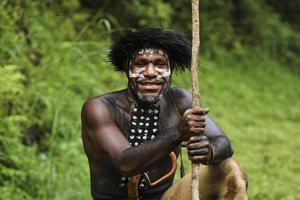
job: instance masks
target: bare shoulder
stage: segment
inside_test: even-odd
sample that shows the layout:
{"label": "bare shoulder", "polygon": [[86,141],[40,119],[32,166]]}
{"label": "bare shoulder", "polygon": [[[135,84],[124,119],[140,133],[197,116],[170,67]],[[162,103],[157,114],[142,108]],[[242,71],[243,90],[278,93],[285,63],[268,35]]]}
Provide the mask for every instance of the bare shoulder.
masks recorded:
{"label": "bare shoulder", "polygon": [[[175,103],[181,114],[181,115],[188,109],[192,108],[192,94],[188,91],[182,88],[170,88],[170,90],[169,91],[174,100]],[[215,124],[215,122],[207,115],[206,114],[206,118],[209,122],[210,120],[210,124]]]}
{"label": "bare shoulder", "polygon": [[175,102],[177,107],[181,114],[183,114],[186,110],[191,108],[192,106],[192,97],[191,93],[186,90],[182,88],[170,88],[170,90],[169,91]]}
{"label": "bare shoulder", "polygon": [[94,97],[88,100],[83,104],[81,114],[82,123],[85,125],[91,126],[96,125],[95,123],[105,122],[107,125],[109,121],[111,122],[114,117],[112,115],[114,107],[113,105],[115,100],[123,97],[124,95],[124,90],[120,90],[120,91],[113,92],[104,94],[96,97]]}
{"label": "bare shoulder", "polygon": [[81,117],[84,127],[93,128],[101,124],[106,123],[111,120],[111,114],[110,109],[107,102],[106,101],[102,96],[98,96],[88,100],[83,104],[81,112]]}

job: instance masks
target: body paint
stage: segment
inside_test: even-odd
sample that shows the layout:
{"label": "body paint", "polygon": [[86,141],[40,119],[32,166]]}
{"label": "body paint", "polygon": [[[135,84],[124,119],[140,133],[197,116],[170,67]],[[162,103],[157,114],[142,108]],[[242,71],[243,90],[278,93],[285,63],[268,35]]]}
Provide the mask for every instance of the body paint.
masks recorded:
{"label": "body paint", "polygon": [[168,61],[167,66],[169,66],[165,69],[161,68],[157,66],[153,65],[153,63],[149,63],[148,66],[146,66],[143,68],[136,69],[134,73],[131,69],[132,61],[132,59],[129,63],[129,77],[132,78],[136,78],[141,77],[139,78],[144,78],[143,74],[142,73],[145,69],[146,71],[146,67],[151,67],[159,73],[160,74],[156,77],[159,78],[165,78],[170,76],[171,74],[170,65],[169,61],[168,56],[162,49],[148,48],[144,48],[146,49],[140,49],[135,55],[134,53],[133,59],[137,54],[141,55],[145,53],[145,54],[149,54],[150,58],[151,57],[155,54],[153,53],[157,53],[165,57]]}

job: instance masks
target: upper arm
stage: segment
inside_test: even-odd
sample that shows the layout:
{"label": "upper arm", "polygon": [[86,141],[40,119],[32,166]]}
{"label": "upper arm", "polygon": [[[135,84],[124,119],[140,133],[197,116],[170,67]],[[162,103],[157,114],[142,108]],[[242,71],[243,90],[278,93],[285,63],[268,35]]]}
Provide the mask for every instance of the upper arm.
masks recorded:
{"label": "upper arm", "polygon": [[184,89],[180,88],[171,88],[170,91],[172,98],[173,96],[173,100],[174,100],[179,112],[180,112],[181,116],[183,115],[186,110],[192,108],[192,97],[191,93]]}
{"label": "upper arm", "polygon": [[[173,88],[172,91],[172,95],[174,98],[176,104],[181,115],[188,109],[192,108],[192,94],[184,89],[178,88]],[[204,134],[209,138],[218,137],[216,136],[224,135],[222,131],[214,121],[207,115],[206,116],[206,126]]]}
{"label": "upper arm", "polygon": [[213,120],[207,115],[206,114],[205,121],[206,123],[205,132],[204,132],[207,137],[210,138],[221,136],[224,136],[224,133],[223,132]]}
{"label": "upper arm", "polygon": [[108,106],[98,98],[99,99],[93,99],[89,100],[83,105],[82,110],[81,116],[82,122],[82,126],[84,130],[84,134],[88,134],[89,139],[90,138],[91,142],[99,155],[101,153],[107,156],[112,163],[115,164],[119,156],[122,152],[124,150],[130,146],[127,140],[123,134],[116,125],[113,119],[111,114],[112,110],[109,110]]}

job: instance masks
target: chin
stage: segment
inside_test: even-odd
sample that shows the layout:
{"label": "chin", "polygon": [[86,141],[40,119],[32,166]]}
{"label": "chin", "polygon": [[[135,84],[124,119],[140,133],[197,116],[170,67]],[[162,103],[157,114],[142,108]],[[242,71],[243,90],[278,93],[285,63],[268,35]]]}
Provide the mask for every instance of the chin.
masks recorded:
{"label": "chin", "polygon": [[138,92],[137,95],[138,100],[143,103],[146,104],[154,104],[160,101],[160,100],[163,95],[156,95],[154,96],[150,95],[152,96],[148,95],[150,96],[146,95],[148,96],[141,94],[143,93]]}
{"label": "chin", "polygon": [[140,88],[138,84],[133,80],[135,79],[129,79],[129,87],[134,97],[135,96],[137,100],[137,101],[143,104],[148,105],[155,104],[159,102],[168,90],[170,86],[170,82],[168,78],[168,81],[160,87],[155,90],[146,89],[144,88]]}

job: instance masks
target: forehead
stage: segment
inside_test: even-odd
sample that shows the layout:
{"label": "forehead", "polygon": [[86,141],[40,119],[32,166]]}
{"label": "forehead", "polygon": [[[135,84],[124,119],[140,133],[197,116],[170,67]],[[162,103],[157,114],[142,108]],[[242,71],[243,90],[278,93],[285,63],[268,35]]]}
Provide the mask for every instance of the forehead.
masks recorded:
{"label": "forehead", "polygon": [[133,61],[142,60],[157,60],[168,61],[168,58],[160,54],[138,54],[140,55],[136,55],[133,59]]}
{"label": "forehead", "polygon": [[168,60],[168,55],[164,51],[160,49],[150,48],[144,48],[146,49],[141,49],[134,54],[133,56],[133,60],[142,59],[159,59]]}

